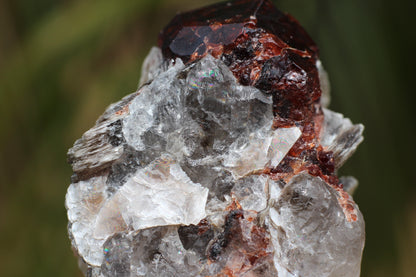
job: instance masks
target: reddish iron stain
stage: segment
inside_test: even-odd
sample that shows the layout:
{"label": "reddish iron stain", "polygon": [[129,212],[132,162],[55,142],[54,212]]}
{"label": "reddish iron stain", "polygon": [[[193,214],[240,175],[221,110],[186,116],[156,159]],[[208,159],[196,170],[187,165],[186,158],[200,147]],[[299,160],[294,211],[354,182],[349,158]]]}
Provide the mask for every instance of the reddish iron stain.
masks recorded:
{"label": "reddish iron stain", "polygon": [[[258,225],[256,221],[257,213],[250,211],[245,211],[238,209],[229,211],[226,217],[222,232],[213,243],[208,250],[210,262],[215,262],[219,260],[227,261],[223,267],[220,273],[214,276],[242,276],[260,264],[266,262],[272,263],[273,252],[271,248],[269,235],[266,229]],[[239,257],[231,259],[226,257]]]}

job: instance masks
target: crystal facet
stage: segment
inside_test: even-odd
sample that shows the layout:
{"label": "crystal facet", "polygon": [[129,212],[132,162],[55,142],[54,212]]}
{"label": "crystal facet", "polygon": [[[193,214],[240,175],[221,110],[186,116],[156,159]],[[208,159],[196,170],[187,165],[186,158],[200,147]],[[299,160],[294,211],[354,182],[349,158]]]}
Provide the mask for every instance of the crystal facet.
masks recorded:
{"label": "crystal facet", "polygon": [[281,277],[308,276],[359,276],[364,239],[364,220],[350,194],[358,185],[353,177],[337,177],[336,172],[362,142],[363,126],[327,109],[329,102],[329,84],[314,43],[294,18],[277,10],[269,0],[236,0],[177,15],[160,34],[158,47],[153,47],[144,63],[139,89],[108,108],[93,127],[74,143],[68,154],[74,173],[66,198],[69,223],[68,228],[72,244],[88,276],[277,276]]}

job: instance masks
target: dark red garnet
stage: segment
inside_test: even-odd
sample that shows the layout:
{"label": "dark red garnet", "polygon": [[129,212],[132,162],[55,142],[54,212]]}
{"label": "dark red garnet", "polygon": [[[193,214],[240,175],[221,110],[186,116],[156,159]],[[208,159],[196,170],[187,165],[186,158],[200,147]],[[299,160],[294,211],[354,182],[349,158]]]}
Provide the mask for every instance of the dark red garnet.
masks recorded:
{"label": "dark red garnet", "polygon": [[[322,151],[317,148],[319,144],[320,120],[322,120],[322,110],[319,102],[321,94],[318,71],[316,65],[318,58],[318,48],[306,32],[293,17],[277,10],[270,0],[235,0],[215,4],[201,9],[179,14],[161,31],[159,38],[159,45],[166,60],[177,58],[182,59],[184,63],[188,64],[198,60],[209,54],[218,59],[222,60],[230,69],[241,84],[253,86],[272,96],[275,119],[274,128],[296,126],[302,128],[302,135],[283,162],[286,168],[275,168],[270,172],[283,173],[292,172],[294,167],[298,170],[310,168],[320,169],[318,173],[329,175],[335,170],[324,166],[326,160],[330,161],[330,154],[323,159],[323,164],[315,157]],[[313,167],[309,166],[314,160],[317,165]]]}
{"label": "dark red garnet", "polygon": [[296,121],[301,121],[306,117],[310,117],[315,111],[314,103],[318,102],[321,92],[319,86],[318,72],[315,65],[318,57],[318,49],[313,41],[306,32],[293,17],[276,9],[270,0],[236,0],[216,4],[194,11],[178,14],[161,33],[159,39],[159,45],[165,58],[168,59],[180,57],[187,64],[203,57],[208,54],[222,60],[231,70],[242,85],[251,85],[273,95],[275,106],[274,111],[276,115]]}

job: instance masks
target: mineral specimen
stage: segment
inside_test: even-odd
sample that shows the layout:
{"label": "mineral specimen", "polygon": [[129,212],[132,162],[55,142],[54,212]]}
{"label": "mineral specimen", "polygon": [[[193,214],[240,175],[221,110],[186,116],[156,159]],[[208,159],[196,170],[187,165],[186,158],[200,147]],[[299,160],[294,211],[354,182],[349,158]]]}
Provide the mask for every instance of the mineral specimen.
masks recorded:
{"label": "mineral specimen", "polygon": [[362,215],[350,195],[358,182],[352,177],[337,178],[336,172],[355,150],[362,139],[363,125],[354,125],[340,114],[328,110],[329,86],[314,43],[294,18],[277,10],[269,0],[236,0],[177,15],[160,34],[158,47],[154,47],[145,61],[139,89],[108,108],[93,127],[77,140],[68,153],[74,174],[66,196],[70,239],[86,276],[320,276],[359,276],[364,239],[364,223]]}

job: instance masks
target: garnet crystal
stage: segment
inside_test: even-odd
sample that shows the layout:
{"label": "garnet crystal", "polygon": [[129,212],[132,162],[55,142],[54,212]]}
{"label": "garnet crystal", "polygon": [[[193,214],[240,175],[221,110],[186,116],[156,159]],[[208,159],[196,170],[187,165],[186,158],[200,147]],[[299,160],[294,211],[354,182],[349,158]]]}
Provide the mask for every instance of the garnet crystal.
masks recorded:
{"label": "garnet crystal", "polygon": [[68,154],[74,173],[66,198],[71,242],[87,276],[101,277],[114,276],[271,276],[288,277],[307,276],[328,277],[332,276],[359,277],[364,238],[364,220],[350,194],[357,183],[353,177],[338,178],[335,173],[362,141],[363,125],[354,125],[340,114],[328,110],[325,106],[329,99],[326,75],[319,60],[317,47],[295,19],[279,11],[267,0],[236,0],[177,15],[160,34],[158,47],[154,47],[144,62],[140,89],[108,108],[93,127],[77,140]]}
{"label": "garnet crystal", "polygon": [[315,111],[314,104],[318,101],[321,94],[316,66],[318,51],[316,45],[305,31],[294,18],[277,10],[269,0],[238,0],[218,4],[194,11],[177,15],[161,33],[159,39],[159,44],[166,59],[181,58],[184,63],[189,63],[202,58],[208,54],[223,61],[230,69],[241,84],[253,86],[273,95],[274,101],[274,111],[276,115],[297,121],[310,117]]}
{"label": "garnet crystal", "polygon": [[[323,151],[317,140],[322,122],[322,113],[320,102],[321,91],[317,66],[318,58],[318,50],[316,45],[305,31],[293,17],[278,11],[269,0],[236,0],[213,5],[209,7],[177,15],[159,35],[159,44],[165,59],[171,59],[180,58],[184,63],[188,64],[209,55],[221,60],[227,65],[241,84],[255,87],[273,97],[274,128],[298,126],[302,131],[302,136],[281,165],[270,170],[274,173],[286,173],[295,169],[297,173],[306,169],[316,176],[334,174],[334,169],[332,153]],[[332,183],[337,184],[338,180],[334,179]]]}

